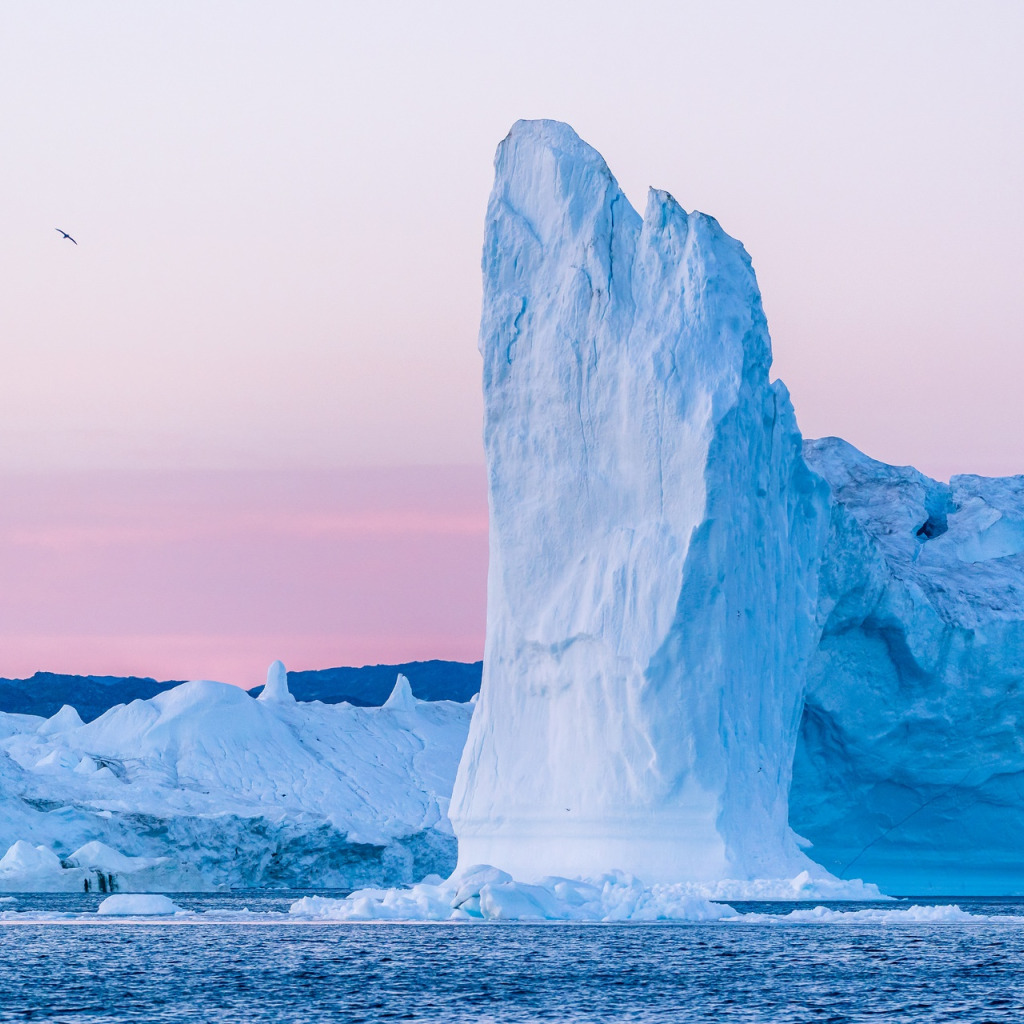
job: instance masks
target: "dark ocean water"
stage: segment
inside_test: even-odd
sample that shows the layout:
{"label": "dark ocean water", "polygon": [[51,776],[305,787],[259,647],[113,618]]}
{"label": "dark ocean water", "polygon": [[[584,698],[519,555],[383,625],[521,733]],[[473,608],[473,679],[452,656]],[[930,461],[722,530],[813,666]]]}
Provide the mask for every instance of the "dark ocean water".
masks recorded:
{"label": "dark ocean water", "polygon": [[[1024,1021],[1024,922],[1004,920],[948,924],[747,924],[575,925],[345,925],[227,924],[131,925],[10,924],[0,927],[0,1021],[95,1022],[280,1022],[420,1020],[429,1021],[644,1021],[859,1022]],[[284,911],[296,893],[175,896],[188,909]],[[99,898],[23,895],[5,910],[93,910]],[[958,899],[961,908],[983,914],[1024,915],[1021,902]],[[787,911],[797,905],[742,904],[742,910]]]}

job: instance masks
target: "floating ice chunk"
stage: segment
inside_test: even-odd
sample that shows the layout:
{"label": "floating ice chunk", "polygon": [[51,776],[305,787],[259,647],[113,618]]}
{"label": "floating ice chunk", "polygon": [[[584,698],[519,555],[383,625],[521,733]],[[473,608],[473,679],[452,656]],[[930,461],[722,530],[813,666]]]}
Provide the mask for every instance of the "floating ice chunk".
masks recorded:
{"label": "floating ice chunk", "polygon": [[288,688],[286,667],[281,660],[276,660],[269,666],[265,686],[258,699],[265,702],[294,703],[295,699]]}
{"label": "floating ice chunk", "polygon": [[109,916],[155,916],[170,915],[182,912],[182,909],[166,896],[157,894],[114,894],[102,901],[97,910],[97,914]]}
{"label": "floating ice chunk", "polygon": [[78,764],[74,769],[75,773],[81,775],[92,775],[98,770],[99,766],[95,760],[90,756],[84,755],[80,760]]}
{"label": "floating ice chunk", "polygon": [[392,710],[410,711],[415,709],[418,703],[411,690],[411,686],[406,676],[402,674],[398,674],[394,688],[383,706]]}

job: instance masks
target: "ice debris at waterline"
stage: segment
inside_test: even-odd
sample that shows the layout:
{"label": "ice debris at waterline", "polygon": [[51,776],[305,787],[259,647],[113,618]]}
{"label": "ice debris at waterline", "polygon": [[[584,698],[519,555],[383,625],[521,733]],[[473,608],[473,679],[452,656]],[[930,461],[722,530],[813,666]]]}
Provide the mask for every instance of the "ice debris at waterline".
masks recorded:
{"label": "ice debris at waterline", "polygon": [[447,880],[428,880],[405,889],[359,889],[343,899],[310,896],[293,903],[290,914],[319,920],[342,921],[439,921],[456,920],[523,921],[711,921],[736,915],[722,900],[879,899],[878,891],[872,886],[839,882],[828,878],[813,880],[807,872],[788,880],[723,880],[711,884],[693,883],[656,884],[650,887],[620,871],[589,879],[549,877],[525,884],[489,864],[470,867]]}
{"label": "ice debris at waterline", "polygon": [[[193,893],[188,910],[158,894],[116,895],[105,900],[94,913],[35,909],[0,910],[0,926],[131,926],[147,922],[164,926],[225,926],[356,927],[390,922],[469,926],[544,922],[595,925],[676,923],[705,928],[728,928],[746,925],[769,926],[970,926],[985,924],[1016,928],[1024,926],[1024,916],[968,912],[955,905],[919,905],[905,901],[892,907],[854,906],[841,910],[820,906],[774,913],[748,912],[686,894],[684,886],[663,886],[641,893],[624,879],[613,876],[600,884],[551,879],[550,886],[524,886],[498,881],[480,888],[478,907],[471,896],[457,911],[428,891],[419,903],[391,903],[390,907],[371,906],[371,913],[352,914],[352,901],[309,896],[292,903],[288,911],[249,909],[250,894],[237,894],[229,901],[220,896],[217,906],[204,905],[209,898]],[[414,891],[433,888],[423,884]]]}
{"label": "ice debris at waterline", "polygon": [[633,210],[602,159],[564,123],[518,122],[498,150],[486,229],[481,333],[490,518],[490,563],[483,686],[451,802],[461,866],[489,862],[527,881],[542,875],[595,876],[616,868],[653,882],[825,876],[798,848],[787,821],[787,797],[807,660],[816,641],[815,608],[819,561],[827,527],[827,487],[806,466],[786,387],[769,381],[770,343],[755,277],[745,250],[709,216],[685,212],[668,193],[651,190],[643,219]]}
{"label": "ice debris at waterline", "polygon": [[0,891],[172,891],[254,886],[333,887],[408,883],[433,872],[448,874],[456,864],[455,843],[446,811],[471,712],[470,705],[416,700],[403,676],[385,708],[291,701],[282,665],[273,665],[261,700],[231,685],[192,681],[148,699],[116,707],[87,725],[68,707],[49,719],[0,713],[0,877]]}
{"label": "ice debris at waterline", "polygon": [[868,877],[890,892],[980,895],[1024,892],[1024,747],[1024,477],[996,478],[962,475],[941,484],[908,467],[893,467],[874,461],[837,438],[806,442],[806,460],[831,486],[833,501],[830,532],[818,595],[822,637],[810,663],[806,701],[791,793],[790,819],[796,831],[813,842],[811,854],[833,872]]}

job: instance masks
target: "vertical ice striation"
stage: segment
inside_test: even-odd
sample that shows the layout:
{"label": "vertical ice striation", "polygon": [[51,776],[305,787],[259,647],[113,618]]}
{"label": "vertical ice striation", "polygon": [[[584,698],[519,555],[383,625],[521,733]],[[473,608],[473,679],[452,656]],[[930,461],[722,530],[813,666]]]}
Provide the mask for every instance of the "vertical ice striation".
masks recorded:
{"label": "vertical ice striation", "polygon": [[632,209],[599,154],[557,121],[518,122],[499,148],[487,221],[481,334],[491,521],[487,632],[483,687],[456,783],[451,815],[459,840],[460,866],[489,862],[523,879],[549,874],[594,875],[617,867],[650,882],[787,876],[808,866],[787,828],[787,798],[807,657],[815,642],[816,573],[827,524],[827,491],[802,461],[800,437],[785,386],[769,382],[770,341],[753,270],[744,248],[707,215],[686,213],[668,193],[651,190],[643,219]]}

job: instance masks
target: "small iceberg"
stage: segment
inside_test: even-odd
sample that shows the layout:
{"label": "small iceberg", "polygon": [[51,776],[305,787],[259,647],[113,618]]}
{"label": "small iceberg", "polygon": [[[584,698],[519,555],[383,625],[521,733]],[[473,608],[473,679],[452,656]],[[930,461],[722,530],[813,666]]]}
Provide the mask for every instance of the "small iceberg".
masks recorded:
{"label": "small iceberg", "polygon": [[97,910],[97,914],[105,916],[161,916],[172,915],[183,912],[181,908],[166,896],[158,894],[114,894],[103,900]]}

